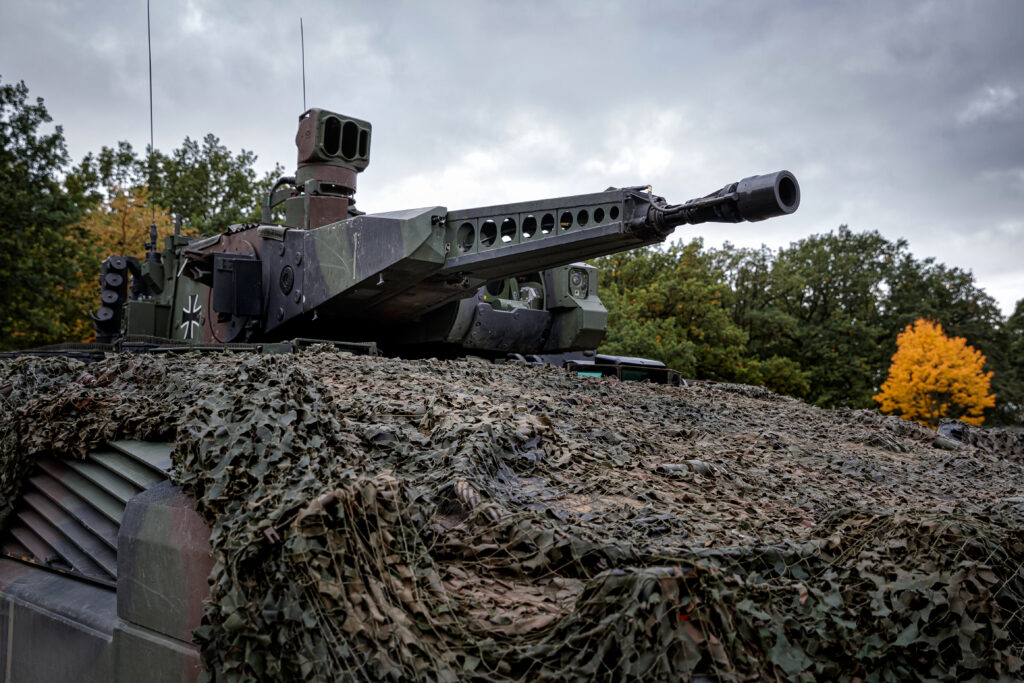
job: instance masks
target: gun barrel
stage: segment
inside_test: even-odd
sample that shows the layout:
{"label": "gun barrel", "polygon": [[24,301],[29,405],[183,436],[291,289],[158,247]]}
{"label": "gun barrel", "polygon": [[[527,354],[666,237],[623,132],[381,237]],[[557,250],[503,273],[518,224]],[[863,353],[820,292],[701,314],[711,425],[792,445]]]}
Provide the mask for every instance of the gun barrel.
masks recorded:
{"label": "gun barrel", "polygon": [[787,170],[772,173],[748,177],[726,186],[714,193],[676,205],[664,205],[652,204],[648,213],[647,220],[658,232],[666,234],[679,225],[712,222],[755,222],[778,216],[790,214],[796,211],[800,202],[800,188],[795,176]]}

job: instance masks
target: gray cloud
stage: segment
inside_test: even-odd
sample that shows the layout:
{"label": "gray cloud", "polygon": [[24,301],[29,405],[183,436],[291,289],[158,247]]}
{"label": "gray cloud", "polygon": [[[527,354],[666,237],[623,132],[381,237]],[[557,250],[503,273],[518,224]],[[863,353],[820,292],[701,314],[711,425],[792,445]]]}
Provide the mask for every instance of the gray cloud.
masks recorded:
{"label": "gray cloud", "polygon": [[988,120],[1011,121],[1018,119],[1021,114],[1018,94],[1013,88],[1004,85],[995,87],[991,86],[984,87],[977,97],[970,101],[957,117],[958,122],[964,125],[975,125]]}
{"label": "gray cloud", "polygon": [[[306,24],[308,103],[366,118],[374,123],[373,161],[361,181],[360,207],[371,211],[437,203],[455,207],[590,191],[612,185],[649,183],[672,200],[690,198],[748,174],[789,167],[802,180],[804,201],[800,213],[781,221],[702,229],[707,242],[776,247],[847,222],[855,230],[877,229],[890,238],[907,237],[915,254],[970,269],[1007,312],[1024,293],[1024,269],[1019,264],[1024,221],[1024,49],[1019,38],[1024,6],[1016,2],[749,2],[736,4],[659,2],[464,3],[456,2],[301,3],[288,7],[272,2],[219,3],[196,1],[153,4],[153,60],[157,147],[167,149],[212,130],[232,149],[252,149],[265,169],[294,162],[294,122],[302,106],[298,38],[298,14]],[[148,142],[145,7],[138,2],[95,6],[42,1],[0,8],[0,72],[6,80],[24,79],[64,126],[74,157],[126,138],[141,148]]]}

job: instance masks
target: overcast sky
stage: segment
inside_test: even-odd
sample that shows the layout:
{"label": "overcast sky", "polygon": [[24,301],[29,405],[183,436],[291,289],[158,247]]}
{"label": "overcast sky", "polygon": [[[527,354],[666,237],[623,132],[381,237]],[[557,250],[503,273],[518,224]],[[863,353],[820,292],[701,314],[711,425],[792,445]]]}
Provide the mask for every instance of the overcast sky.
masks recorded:
{"label": "overcast sky", "polygon": [[[672,202],[699,196],[747,175],[785,168],[796,173],[804,193],[798,214],[766,222],[679,229],[676,238],[704,235],[706,245],[779,246],[847,224],[855,231],[877,230],[890,239],[907,238],[913,254],[970,270],[1008,314],[1024,288],[1024,1],[862,2],[509,2],[225,2],[152,0],[152,26],[156,148],[167,151],[212,131],[232,150],[253,150],[261,171],[295,164],[295,121],[303,108],[298,17],[305,19],[307,103],[372,121],[371,166],[360,176],[359,208],[370,212],[439,204],[451,209],[602,190],[609,186],[648,184]],[[0,6],[0,74],[5,82],[25,80],[33,97],[43,97],[55,121],[63,125],[73,159],[125,138],[141,151],[149,140],[145,2],[1,1]]]}

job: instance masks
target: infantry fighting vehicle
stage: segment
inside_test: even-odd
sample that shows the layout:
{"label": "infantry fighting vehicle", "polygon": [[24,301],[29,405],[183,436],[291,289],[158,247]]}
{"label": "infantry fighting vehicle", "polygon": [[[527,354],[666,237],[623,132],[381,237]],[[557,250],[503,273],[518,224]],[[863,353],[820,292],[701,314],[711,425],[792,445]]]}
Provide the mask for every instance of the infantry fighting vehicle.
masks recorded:
{"label": "infantry fighting vehicle", "polygon": [[[303,338],[335,341],[350,349],[406,355],[473,355],[589,365],[604,374],[602,367],[650,369],[650,361],[593,356],[605,332],[607,314],[598,297],[598,271],[583,260],[662,241],[680,224],[757,221],[794,212],[801,201],[798,180],[788,171],[748,177],[701,198],[673,205],[643,186],[610,189],[597,193],[459,210],[436,206],[366,215],[355,208],[356,178],[369,162],[372,129],[368,122],[313,108],[299,117],[297,174],[279,180],[264,202],[262,223],[236,225],[220,235],[200,238],[171,235],[159,251],[154,228],[145,260],[110,256],[101,269],[102,304],[95,316],[99,349],[151,350],[231,344],[268,350],[293,348]],[[38,461],[0,535],[0,677],[4,680],[189,680],[199,675],[199,658],[189,635],[199,620],[210,565],[208,531],[187,497],[169,483],[170,445],[118,440],[80,460],[54,457]],[[273,210],[283,204],[284,222],[272,223]]]}

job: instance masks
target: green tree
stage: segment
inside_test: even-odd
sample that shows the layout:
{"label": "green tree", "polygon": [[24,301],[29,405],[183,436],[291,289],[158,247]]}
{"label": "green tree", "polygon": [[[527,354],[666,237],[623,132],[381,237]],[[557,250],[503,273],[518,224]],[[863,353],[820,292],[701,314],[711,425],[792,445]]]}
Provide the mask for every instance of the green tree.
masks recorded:
{"label": "green tree", "polygon": [[667,249],[651,248],[616,254],[594,261],[600,269],[600,295],[609,311],[609,327],[601,352],[659,359],[688,377],[764,384],[775,390],[798,394],[807,390],[806,377],[794,363],[782,358],[755,359],[747,352],[745,333],[728,317],[733,295],[716,260],[703,249],[700,239],[685,245],[675,245]]}
{"label": "green tree", "polygon": [[793,356],[801,325],[800,320],[784,306],[786,293],[800,289],[799,285],[783,279],[783,274],[775,269],[776,256],[772,250],[764,246],[759,249],[739,249],[727,243],[719,250],[711,250],[709,255],[733,292],[728,309],[732,320],[748,336],[747,348],[756,358],[788,357]]}
{"label": "green tree", "polygon": [[1019,425],[1024,424],[1024,298],[1016,302],[1014,311],[1005,322],[1001,330],[1005,339],[1003,356],[1005,363],[1002,369],[1003,381],[998,383],[994,381],[1001,374],[997,370],[993,383],[993,389],[997,391],[1002,390],[1004,395],[997,394],[997,405],[999,409],[995,417],[1000,422]]}
{"label": "green tree", "polygon": [[4,293],[0,300],[0,348],[20,348],[71,339],[88,311],[88,304],[72,295],[95,255],[75,239],[79,231],[74,227],[89,199],[80,193],[69,191],[60,181],[69,159],[61,126],[55,126],[49,133],[45,129],[52,121],[41,97],[30,103],[25,83],[0,83],[0,194],[0,280],[4,285]]}
{"label": "green tree", "polygon": [[819,405],[871,406],[871,397],[880,381],[879,346],[885,333],[879,317],[878,304],[892,260],[905,244],[889,242],[876,232],[855,234],[843,225],[837,231],[810,236],[774,253],[769,250],[738,250],[728,247],[716,256],[734,286],[734,298],[730,310],[733,321],[748,334],[748,348],[757,359],[783,358],[804,374],[809,388],[808,399]]}
{"label": "green tree", "polygon": [[126,141],[121,141],[113,148],[104,146],[97,154],[89,153],[74,167],[68,172],[65,182],[66,186],[78,195],[87,197],[94,207],[110,197],[110,188],[129,191],[147,184],[144,162],[139,159],[132,145]]}
{"label": "green tree", "polygon": [[221,232],[232,224],[260,220],[262,201],[284,169],[278,163],[274,170],[259,177],[255,169],[256,155],[244,149],[236,154],[227,149],[214,134],[208,134],[201,143],[186,137],[181,146],[166,154],[158,150],[140,157],[129,142],[123,141],[112,147],[103,147],[99,153],[87,155],[70,173],[68,183],[97,202],[112,199],[105,189],[113,187],[130,192],[142,187],[151,187],[153,203],[182,218],[187,233],[196,234]]}
{"label": "green tree", "polygon": [[660,360],[687,376],[694,376],[697,362],[694,342],[688,339],[681,322],[672,315],[665,315],[669,308],[674,309],[672,286],[662,276],[672,259],[668,254],[654,247],[628,252],[623,252],[598,259],[593,263],[599,267],[599,294],[609,313],[608,330],[600,350],[605,353],[645,357]]}
{"label": "green tree", "polygon": [[257,155],[243,149],[236,155],[226,148],[214,134],[207,134],[201,143],[186,137],[181,147],[165,156],[158,151],[151,156],[155,172],[153,192],[156,203],[183,217],[186,224],[201,233],[213,233],[222,231],[235,222],[259,221],[262,201],[284,169],[278,164],[274,170],[259,178],[253,167]]}
{"label": "green tree", "polygon": [[729,321],[723,302],[731,293],[702,253],[702,241],[695,240],[686,245],[675,245],[665,250],[650,248],[612,255],[596,262],[601,269],[601,296],[609,310],[609,330],[601,351],[623,355],[635,355],[659,359],[687,376],[725,380],[737,380],[744,376],[744,334]]}

